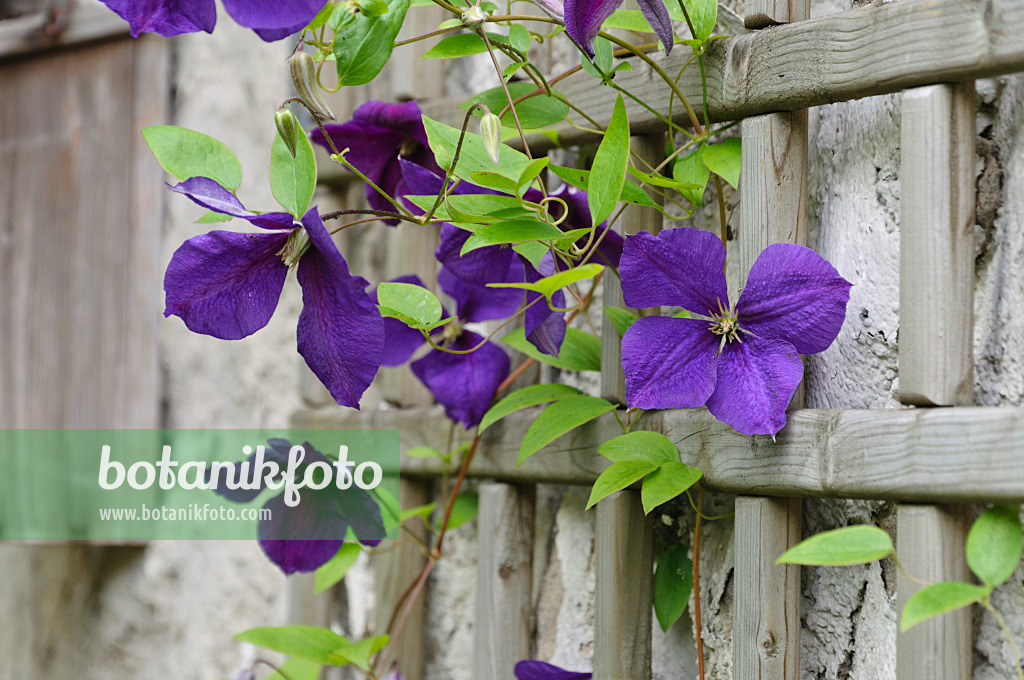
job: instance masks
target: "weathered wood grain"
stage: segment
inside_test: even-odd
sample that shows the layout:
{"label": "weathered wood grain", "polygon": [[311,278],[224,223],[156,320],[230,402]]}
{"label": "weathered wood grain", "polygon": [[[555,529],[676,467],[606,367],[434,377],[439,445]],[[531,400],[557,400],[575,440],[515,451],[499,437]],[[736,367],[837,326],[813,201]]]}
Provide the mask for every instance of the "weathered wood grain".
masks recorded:
{"label": "weathered wood grain", "polygon": [[653,581],[653,537],[651,524],[644,515],[639,493],[633,490],[625,490],[603,500],[597,505],[596,562],[594,680],[649,680],[651,676],[652,595]]}
{"label": "weathered wood grain", "polygon": [[[779,432],[774,443],[769,436],[748,437],[721,423],[703,409],[671,411],[645,416],[638,428],[664,432],[680,449],[682,462],[702,468],[706,489],[734,494],[899,500],[917,502],[1024,502],[1024,408],[952,407],[940,409],[795,410],[788,414],[788,425]],[[539,411],[531,408],[507,418],[488,430],[469,470],[470,477],[514,481],[590,485],[609,463],[595,452],[598,445],[622,432],[609,415],[550,444],[517,468],[515,462],[522,436]],[[449,425],[438,409],[379,412],[332,409],[297,412],[292,419],[295,427],[346,428],[399,427],[404,448],[447,441]],[[430,460],[405,458],[402,463],[403,474],[414,476],[441,476],[442,466]]]}
{"label": "weathered wood grain", "polygon": [[522,487],[497,483],[483,483],[479,489],[479,501],[476,597],[473,655],[474,678],[481,680],[513,680],[513,668],[518,661],[529,658],[532,628],[532,566],[534,519],[534,489],[532,485]]}
{"label": "weathered wood grain", "polygon": [[974,142],[975,94],[972,82],[955,85],[935,85],[904,92],[902,100],[901,150],[901,227],[899,373],[901,403],[927,406],[970,405],[973,401],[973,330],[975,163]]}
{"label": "weathered wood grain", "polygon": [[[942,581],[971,581],[971,576],[966,563],[964,548],[970,517],[968,506],[903,505],[898,510],[897,553],[906,571],[916,578],[935,583]],[[897,636],[897,679],[902,680],[968,680],[971,676],[972,644],[972,609],[968,607],[924,622]],[[913,582],[900,573],[897,584],[897,610],[901,614],[906,601],[923,586]]]}
{"label": "weathered wood grain", "polygon": [[74,3],[65,25],[58,29],[56,24],[52,24],[47,12],[39,12],[0,22],[0,60],[8,57],[23,56],[30,53],[66,47],[72,45],[129,35],[128,24],[106,7],[94,0]]}
{"label": "weathered wood grain", "polygon": [[790,23],[794,17],[805,19],[810,16],[810,0],[747,0],[744,6],[744,26],[748,29],[762,29],[774,25]]}

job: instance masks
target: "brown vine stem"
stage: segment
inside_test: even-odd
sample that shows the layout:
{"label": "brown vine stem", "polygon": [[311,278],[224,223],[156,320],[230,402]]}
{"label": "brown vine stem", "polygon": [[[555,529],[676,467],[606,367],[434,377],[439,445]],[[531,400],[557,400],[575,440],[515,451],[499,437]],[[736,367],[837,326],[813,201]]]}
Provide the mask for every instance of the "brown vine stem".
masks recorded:
{"label": "brown vine stem", "polygon": [[703,491],[698,494],[698,510],[695,527],[694,544],[693,575],[695,634],[698,665],[699,680],[704,680],[705,676],[702,634],[703,630],[701,616],[701,599],[699,575],[700,565],[700,553],[702,518]]}

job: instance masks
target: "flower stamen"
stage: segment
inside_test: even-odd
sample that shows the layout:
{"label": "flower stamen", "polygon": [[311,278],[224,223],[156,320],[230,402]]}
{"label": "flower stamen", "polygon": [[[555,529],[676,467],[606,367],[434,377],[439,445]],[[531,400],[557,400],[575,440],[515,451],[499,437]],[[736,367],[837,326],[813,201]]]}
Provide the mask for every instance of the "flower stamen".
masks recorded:
{"label": "flower stamen", "polygon": [[298,263],[302,256],[309,248],[311,244],[308,233],[303,227],[298,227],[292,231],[283,247],[277,254],[290,269],[294,268]]}
{"label": "flower stamen", "polygon": [[734,341],[742,342],[740,335],[741,331],[746,332],[738,325],[738,316],[733,308],[726,309],[719,299],[718,306],[718,313],[710,312],[711,319],[710,326],[711,332],[722,337],[721,338],[719,353],[723,350],[725,345]]}

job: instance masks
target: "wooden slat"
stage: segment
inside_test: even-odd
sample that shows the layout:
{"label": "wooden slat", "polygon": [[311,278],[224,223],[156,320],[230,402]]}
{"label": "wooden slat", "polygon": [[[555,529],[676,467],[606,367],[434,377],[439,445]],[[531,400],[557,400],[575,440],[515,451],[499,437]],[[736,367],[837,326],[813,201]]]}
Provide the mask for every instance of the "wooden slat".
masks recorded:
{"label": "wooden slat", "polygon": [[[950,580],[971,581],[971,576],[965,560],[964,544],[970,520],[968,508],[964,506],[929,506],[901,505],[898,510],[897,553],[907,572],[915,577],[933,583]],[[972,609],[968,607],[929,620],[897,636],[897,679],[902,680],[969,680],[971,676],[972,642]],[[901,613],[907,600],[923,586],[909,580],[901,572],[897,584],[897,611]]]}
{"label": "wooden slat", "polygon": [[88,42],[128,35],[129,28],[126,22],[96,0],[79,0],[71,10],[65,25],[58,29],[54,24],[49,30],[57,29],[55,33],[48,32],[50,19],[47,12],[40,12],[0,22],[0,59],[17,56],[23,56],[35,52],[55,49]]}
{"label": "wooden slat", "polygon": [[651,524],[645,517],[638,491],[626,490],[604,499],[597,505],[595,621],[594,680],[647,680],[651,679],[652,589],[653,541]]}
{"label": "wooden slat", "polygon": [[534,512],[534,490],[532,486],[520,487],[506,484],[483,483],[479,490],[477,589],[474,628],[473,677],[478,680],[513,680],[513,668],[517,662],[530,657]]}
{"label": "wooden slat", "polygon": [[807,18],[810,14],[810,0],[746,0],[744,7],[744,26],[748,29],[761,29],[769,26],[788,23],[793,20],[789,17]]}
{"label": "wooden slat", "polygon": [[905,92],[902,101],[901,152],[901,266],[899,366],[901,403],[925,406],[970,405],[973,401],[973,391],[974,183],[974,136],[975,102],[973,82],[956,85],[935,85]]}

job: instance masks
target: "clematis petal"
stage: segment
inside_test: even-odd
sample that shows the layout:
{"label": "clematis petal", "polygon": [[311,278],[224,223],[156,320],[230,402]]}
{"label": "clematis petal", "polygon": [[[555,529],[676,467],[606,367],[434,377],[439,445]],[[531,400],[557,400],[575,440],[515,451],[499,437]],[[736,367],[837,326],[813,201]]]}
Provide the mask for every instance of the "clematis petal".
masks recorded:
{"label": "clematis petal", "polygon": [[464,281],[479,283],[492,282],[504,272],[508,271],[516,254],[512,249],[497,245],[481,247],[462,255],[460,251],[472,233],[449,224],[443,224],[440,231],[440,242],[435,252],[435,258],[447,269]]}
{"label": "clematis petal", "polygon": [[[469,354],[452,354],[435,350],[411,364],[412,371],[444,407],[446,415],[453,421],[461,422],[467,428],[478,424],[488,409],[498,386],[509,374],[510,362],[506,353],[494,343],[488,342]],[[482,337],[466,330],[452,345],[450,349],[463,350],[472,349],[483,341]]]}
{"label": "clematis petal", "polygon": [[386,532],[380,508],[367,491],[354,486],[347,489],[338,489],[334,484],[323,490],[329,493],[342,516],[346,518],[350,527],[360,542],[369,545],[374,545],[385,538]]}
{"label": "clematis petal", "polygon": [[796,348],[788,342],[747,335],[741,335],[742,342],[733,342],[726,345],[718,361],[718,375],[716,389],[707,402],[708,409],[716,417],[745,435],[766,434],[774,436],[786,423],[785,411],[803,375],[803,366]]}
{"label": "clematis petal", "polygon": [[294,218],[289,213],[277,212],[259,214],[246,210],[237,197],[214,180],[204,177],[194,177],[173,186],[169,185],[170,190],[184,195],[200,206],[215,212],[247,220],[255,226],[267,229],[291,229],[296,226]]}
{"label": "clematis petal", "polygon": [[[423,335],[400,320],[392,318],[384,318],[384,327],[385,335],[382,365],[390,367],[402,365],[410,359],[418,348],[426,342]],[[422,287],[426,287],[417,275],[407,275],[391,279],[390,282],[407,283]],[[378,303],[376,290],[370,294],[372,302]]]}
{"label": "clematis petal", "polygon": [[245,27],[255,29],[289,29],[297,26],[301,28],[308,24],[325,5],[325,0],[222,0],[226,10],[237,23]]}
{"label": "clematis petal", "polygon": [[[528,306],[525,313],[524,328],[527,340],[541,352],[554,356],[558,355],[566,333],[565,313],[553,311],[541,294],[529,291],[525,302]],[[523,265],[527,282],[535,282],[545,276],[553,275],[557,269],[553,258],[549,252],[542,258],[539,271],[526,261]],[[565,308],[565,295],[560,289],[552,295],[552,305],[559,308]]]}
{"label": "clematis petal", "polygon": [[[257,497],[266,487],[266,476],[260,476],[261,472],[269,472],[259,468],[257,461],[259,452],[253,452],[243,462],[231,463],[218,469],[215,477],[212,468],[207,468],[205,479],[215,493],[233,502],[240,503],[248,503]],[[291,443],[283,439],[270,439],[264,449],[262,458],[265,464],[273,463],[278,466],[279,474],[273,476],[272,481],[276,481],[282,477],[287,465]],[[246,488],[230,489],[227,485],[229,478],[234,483],[242,483]]]}
{"label": "clematis petal", "polygon": [[591,59],[595,56],[594,41],[603,23],[621,4],[623,0],[564,0],[564,21],[566,32],[586,53]]}
{"label": "clematis petal", "polygon": [[517,663],[514,670],[515,677],[519,680],[591,680],[593,675],[591,672],[575,672],[566,670],[545,662],[534,660],[525,660]]}
{"label": "clematis petal", "polygon": [[268,558],[286,574],[313,571],[331,559],[339,550],[348,528],[348,521],[339,511],[330,495],[306,489],[302,494],[298,505],[290,508],[285,502],[283,493],[275,496],[262,506],[272,514],[270,520],[260,519],[258,526],[259,544]]}
{"label": "clematis petal", "polygon": [[663,0],[637,0],[641,12],[665,47],[665,55],[669,54],[674,44],[674,33],[671,19]]}
{"label": "clematis petal", "polygon": [[[438,283],[441,290],[453,298],[456,303],[458,318],[465,322],[479,322],[510,317],[518,311],[524,296],[523,290],[518,288],[490,288],[483,284],[467,282],[461,279],[443,267],[438,274]],[[516,258],[501,282],[523,282],[523,269]]]}
{"label": "clematis petal", "polygon": [[174,253],[165,273],[164,288],[166,295],[165,316],[179,316],[191,331],[227,340],[236,340],[250,335],[268,323],[276,308],[287,273],[287,267],[277,254],[288,239],[286,233],[258,234],[213,231],[188,240]]}
{"label": "clematis petal", "polygon": [[720,240],[711,233],[688,227],[665,229],[656,236],[643,232],[626,237],[620,267],[624,302],[631,307],[640,308],[664,305],[677,305],[697,314],[718,313],[719,306],[728,307],[728,296],[726,280],[724,275],[725,249]]}
{"label": "clematis petal", "polygon": [[843,323],[852,284],[842,278],[831,264],[811,249],[796,244],[774,244],[763,250],[752,267],[745,287],[736,306],[740,326],[762,337],[778,339],[789,342],[802,354],[811,354],[823,351],[834,341]]}
{"label": "clematis petal", "polygon": [[564,16],[564,5],[563,0],[535,0],[539,8],[549,16],[555,19],[563,20]]}
{"label": "clematis petal", "polygon": [[350,274],[346,262],[331,239],[315,207],[301,219],[313,246],[300,259],[297,274],[303,293],[303,308],[298,321],[298,350],[314,374],[318,377],[338,403],[357,409],[359,398],[372,381],[382,363],[384,339],[384,324],[378,310],[365,290],[368,282]]}
{"label": "clematis petal", "polygon": [[622,363],[625,376],[625,399],[628,406],[647,409],[692,408],[704,405],[715,389],[717,356],[719,345],[719,337],[710,332],[708,321],[653,316],[639,318],[624,334],[621,346]]}
{"label": "clematis petal", "polygon": [[136,37],[145,32],[155,32],[163,36],[170,36],[201,31],[212,33],[216,23],[216,8],[213,0],[100,0],[110,9],[129,23],[131,36]]}

